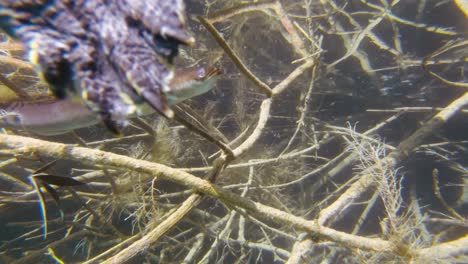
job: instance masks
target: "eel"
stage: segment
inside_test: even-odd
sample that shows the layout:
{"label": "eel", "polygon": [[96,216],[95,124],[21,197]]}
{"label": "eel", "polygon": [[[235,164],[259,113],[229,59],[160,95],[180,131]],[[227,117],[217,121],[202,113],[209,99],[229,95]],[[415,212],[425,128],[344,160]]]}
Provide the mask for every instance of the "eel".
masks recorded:
{"label": "eel", "polygon": [[[99,116],[80,101],[65,99],[46,98],[34,101],[18,101],[2,104],[0,104],[0,127],[11,129],[23,129],[38,135],[49,136],[57,135],[66,133],[76,129],[94,125],[100,122]],[[221,72],[218,68],[202,66],[184,69],[176,69],[174,77],[169,84],[170,90],[166,92],[166,96],[168,105],[174,105],[190,98],[207,92],[212,89]],[[142,116],[154,113],[154,109],[148,105],[143,104],[136,112],[136,115]]]}

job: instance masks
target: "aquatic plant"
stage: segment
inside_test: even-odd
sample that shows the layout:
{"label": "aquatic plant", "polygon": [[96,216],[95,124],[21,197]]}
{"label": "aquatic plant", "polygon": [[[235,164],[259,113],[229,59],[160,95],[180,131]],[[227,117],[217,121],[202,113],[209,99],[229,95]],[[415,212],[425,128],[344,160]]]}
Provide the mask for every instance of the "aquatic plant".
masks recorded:
{"label": "aquatic plant", "polygon": [[[309,1],[255,1],[239,3],[218,0],[200,4],[187,2],[188,13],[201,15],[189,21],[198,43],[194,48],[182,50],[177,64],[195,65],[200,58],[223,69],[224,75],[215,91],[174,108],[176,121],[166,120],[156,115],[135,119],[118,139],[101,126],[83,129],[62,136],[42,138],[19,131],[0,134],[1,172],[0,207],[4,232],[0,249],[3,262],[30,263],[59,261],[93,263],[219,263],[223,262],[310,263],[325,261],[339,263],[389,263],[466,262],[468,253],[466,184],[467,170],[466,106],[468,102],[466,73],[467,51],[465,14],[453,2],[427,1]],[[2,42],[0,59],[6,80],[3,84],[33,97],[47,89],[37,79],[14,42]],[[44,241],[36,194],[26,179],[51,161],[56,161],[41,173],[70,177],[87,185],[55,188],[64,214],[62,220],[53,199],[43,192],[48,213],[48,238]]]}

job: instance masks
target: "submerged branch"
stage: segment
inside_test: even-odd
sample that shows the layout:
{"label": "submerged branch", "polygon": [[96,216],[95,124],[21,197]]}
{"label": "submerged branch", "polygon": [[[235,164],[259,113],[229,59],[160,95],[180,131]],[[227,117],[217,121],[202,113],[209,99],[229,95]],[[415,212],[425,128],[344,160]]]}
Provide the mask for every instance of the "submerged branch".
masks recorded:
{"label": "submerged branch", "polygon": [[[394,168],[404,159],[429,136],[431,135],[451,118],[466,105],[468,104],[468,93],[465,93],[442,110],[405,140],[400,143],[398,147],[380,162]],[[361,196],[372,184],[374,182],[372,173],[370,173],[375,167],[370,167],[360,173],[361,177],[334,202],[320,212],[319,221],[320,224],[325,224],[334,218],[337,214],[341,213],[344,209],[352,204],[354,200]],[[380,164],[375,165],[379,166]]]}
{"label": "submerged branch", "polygon": [[266,220],[272,220],[287,226],[295,227],[314,235],[353,247],[361,248],[365,250],[386,251],[402,254],[398,248],[390,242],[379,239],[374,239],[352,235],[329,228],[321,226],[315,221],[306,220],[274,208],[262,204],[240,196],[209,182],[182,171],[168,167],[164,165],[98,150],[29,138],[19,136],[7,135],[0,135],[0,146],[11,149],[14,153],[24,155],[32,154],[46,158],[58,158],[79,161],[87,165],[126,169],[137,172],[149,174],[159,178],[171,181],[219,199],[224,202],[236,208],[243,209],[250,215],[256,218],[260,218]]}

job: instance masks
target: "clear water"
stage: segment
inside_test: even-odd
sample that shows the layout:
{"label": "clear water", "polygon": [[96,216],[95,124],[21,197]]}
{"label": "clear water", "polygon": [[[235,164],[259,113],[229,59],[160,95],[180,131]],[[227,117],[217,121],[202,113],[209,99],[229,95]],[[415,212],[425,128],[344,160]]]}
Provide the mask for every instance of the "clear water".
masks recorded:
{"label": "clear water", "polygon": [[[254,10],[223,18],[214,23],[217,31],[249,70],[273,91],[307,59],[313,59],[315,65],[306,69],[280,93],[273,95],[265,126],[250,148],[218,175],[215,184],[248,199],[304,219],[318,221],[328,227],[345,233],[364,244],[358,245],[339,237],[330,237],[321,232],[304,235],[306,230],[299,223],[251,211],[235,210],[227,198],[204,197],[201,203],[143,252],[125,263],[284,263],[292,263],[409,263],[411,254],[418,263],[467,263],[468,199],[467,189],[468,141],[467,106],[450,116],[437,128],[422,134],[421,141],[388,164],[388,156],[403,149],[400,143],[405,142],[435,115],[467,92],[468,15],[452,1],[415,0],[401,1],[307,1],[281,1],[282,10],[271,6],[250,3]],[[0,228],[0,263],[54,263],[60,258],[66,263],[85,262],[133,235],[143,235],[157,227],[171,210],[178,207],[189,195],[191,188],[152,176],[115,168],[104,173],[99,166],[84,165],[77,160],[60,159],[46,171],[52,175],[73,176],[88,184],[72,188],[78,195],[73,197],[66,188],[57,187],[58,194],[65,217],[61,222],[58,207],[46,192],[49,236],[44,240],[39,203],[26,177],[52,159],[33,155],[18,156],[15,161],[2,147],[2,161],[10,161],[0,167]],[[188,24],[197,40],[196,46],[183,48],[176,61],[178,67],[200,64],[214,65],[225,72],[214,90],[184,103],[193,109],[212,135],[217,128],[235,150],[257,127],[262,102],[268,95],[240,70],[195,16],[213,17],[216,12],[240,5],[234,1],[187,1]],[[115,138],[102,126],[89,127],[56,137],[41,137],[21,130],[7,133],[71,144],[86,144],[90,147],[164,164],[174,168],[192,168],[189,172],[198,177],[206,178],[219,148],[176,122],[154,115],[143,117],[156,133],[150,136],[140,123],[127,127],[122,138]],[[3,59],[0,72],[32,95],[44,93],[46,86],[39,83],[33,72]],[[341,208],[327,213],[364,178],[371,182]],[[292,262],[298,248],[296,241],[308,243],[301,262]],[[21,59],[23,52],[4,48],[0,56]],[[459,251],[433,248],[449,241],[460,247]],[[380,238],[396,248],[374,249]],[[128,247],[124,244],[112,253],[94,262],[98,264]],[[50,246],[57,256],[56,260],[46,251]]]}

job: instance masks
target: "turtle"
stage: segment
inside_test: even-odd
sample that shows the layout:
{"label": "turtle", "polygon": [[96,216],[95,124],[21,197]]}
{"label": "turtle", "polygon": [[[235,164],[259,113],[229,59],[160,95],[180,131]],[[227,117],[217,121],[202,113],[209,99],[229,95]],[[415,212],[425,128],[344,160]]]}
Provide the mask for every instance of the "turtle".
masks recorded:
{"label": "turtle", "polygon": [[99,114],[100,118],[111,131],[118,133],[126,124],[126,118],[139,113],[140,106],[146,103],[163,115],[170,118],[173,114],[168,105],[166,95],[170,90],[169,84],[174,75],[173,61],[177,54],[180,45],[193,45],[194,39],[186,29],[185,6],[183,0],[5,0],[0,3],[0,26],[8,35],[21,41],[25,44],[29,59],[43,80],[48,83],[53,94],[59,98],[78,97],[93,111]]}

